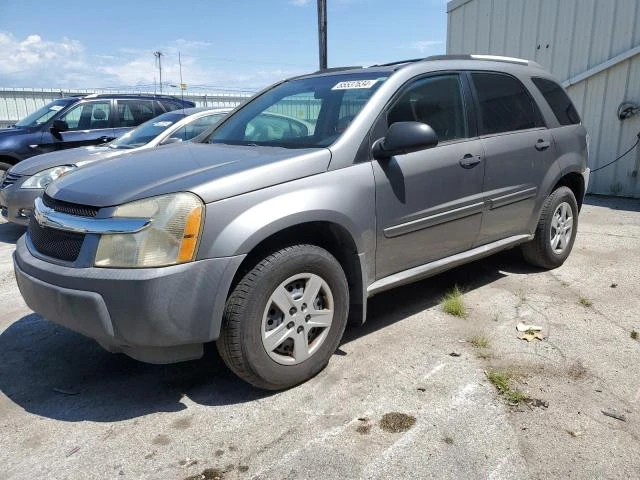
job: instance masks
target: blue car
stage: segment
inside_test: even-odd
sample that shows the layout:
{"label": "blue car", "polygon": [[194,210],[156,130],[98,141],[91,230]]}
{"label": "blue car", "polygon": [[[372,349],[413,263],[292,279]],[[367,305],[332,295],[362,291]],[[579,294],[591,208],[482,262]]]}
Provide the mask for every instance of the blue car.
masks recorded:
{"label": "blue car", "polygon": [[196,106],[192,102],[165,95],[92,94],[82,97],[68,97],[55,100],[24,118],[8,129],[0,129],[0,181],[11,166],[27,158],[37,155],[63,149],[107,143],[146,121],[168,111]]}

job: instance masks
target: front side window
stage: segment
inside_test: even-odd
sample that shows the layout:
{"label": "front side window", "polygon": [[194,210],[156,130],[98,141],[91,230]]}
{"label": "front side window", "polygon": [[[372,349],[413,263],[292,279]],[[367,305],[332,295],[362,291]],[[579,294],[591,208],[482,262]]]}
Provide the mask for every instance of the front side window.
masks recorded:
{"label": "front side window", "polygon": [[390,109],[387,115],[387,126],[399,121],[415,121],[425,123],[432,127],[438,136],[439,143],[468,137],[468,129],[465,112],[461,82],[459,76],[454,74],[426,78],[416,81],[408,87]]}
{"label": "front side window", "polygon": [[554,81],[547,79],[536,77],[531,79],[551,108],[560,125],[570,125],[580,123],[580,118],[576,110],[569,97],[563,88]]}
{"label": "front side window", "polygon": [[387,78],[371,72],[364,73],[332,75],[298,79],[286,82],[271,89],[247,104],[213,132],[209,139],[209,143],[221,143],[239,145],[259,145],[290,148],[308,148],[329,146],[337,139]]}
{"label": "front side window", "polygon": [[519,80],[507,75],[495,73],[472,73],[471,77],[477,94],[480,111],[480,134],[484,135],[535,128],[537,122],[537,109],[525,88]]}
{"label": "front side window", "polygon": [[68,130],[87,130],[109,128],[110,101],[104,102],[95,102],[83,103],[71,109],[60,118],[68,124]]}

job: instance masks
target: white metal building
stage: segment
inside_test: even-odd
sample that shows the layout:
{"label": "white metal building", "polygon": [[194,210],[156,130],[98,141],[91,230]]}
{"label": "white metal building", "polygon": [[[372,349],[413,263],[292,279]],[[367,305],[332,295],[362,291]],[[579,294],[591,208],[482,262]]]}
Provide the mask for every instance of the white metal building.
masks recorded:
{"label": "white metal building", "polygon": [[[591,136],[591,154],[590,165],[592,169],[607,163],[630,148],[636,142],[640,127],[640,109],[633,109],[640,106],[640,0],[452,0],[447,5],[448,19],[447,54],[477,53],[509,56],[535,60],[555,75],[567,89]],[[636,149],[621,160],[610,166],[592,174],[589,189],[593,193],[640,197],[640,147]],[[637,113],[622,121],[618,117],[618,109],[623,102],[631,102],[626,106],[628,114]]]}

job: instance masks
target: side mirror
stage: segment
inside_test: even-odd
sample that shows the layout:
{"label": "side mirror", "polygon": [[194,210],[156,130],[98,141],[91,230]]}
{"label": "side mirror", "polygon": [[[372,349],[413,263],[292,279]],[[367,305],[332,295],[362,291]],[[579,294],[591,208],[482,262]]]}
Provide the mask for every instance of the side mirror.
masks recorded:
{"label": "side mirror", "polygon": [[380,139],[376,140],[372,146],[372,154],[375,159],[387,159],[396,155],[405,154],[429,148],[435,147],[438,143],[438,137],[434,130],[428,125],[422,122],[408,121],[406,122],[395,122],[389,128],[385,137]]}
{"label": "side mirror", "polygon": [[60,133],[68,130],[69,128],[67,122],[63,120],[57,119],[53,121],[53,122],[49,129],[49,130],[53,136],[59,139],[62,139]]}

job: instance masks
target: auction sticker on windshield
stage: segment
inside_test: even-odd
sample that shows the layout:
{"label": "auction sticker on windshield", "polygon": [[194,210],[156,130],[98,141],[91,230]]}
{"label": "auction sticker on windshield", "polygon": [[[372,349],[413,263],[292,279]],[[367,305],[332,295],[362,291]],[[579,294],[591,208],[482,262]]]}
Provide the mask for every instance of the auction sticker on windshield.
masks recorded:
{"label": "auction sticker on windshield", "polygon": [[332,89],[333,90],[358,89],[369,89],[379,80],[375,79],[373,80],[363,80],[345,81],[337,83]]}

